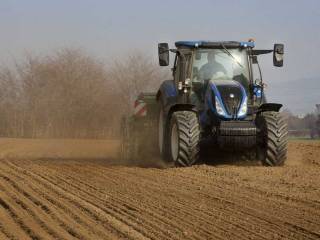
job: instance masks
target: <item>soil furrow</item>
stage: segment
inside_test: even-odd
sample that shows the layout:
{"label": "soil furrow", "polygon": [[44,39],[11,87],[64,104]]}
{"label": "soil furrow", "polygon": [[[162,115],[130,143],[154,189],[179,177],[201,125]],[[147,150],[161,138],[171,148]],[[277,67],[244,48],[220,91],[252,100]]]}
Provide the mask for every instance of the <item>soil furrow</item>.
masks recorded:
{"label": "soil furrow", "polygon": [[[188,186],[195,186],[194,189],[181,189],[181,195],[190,191],[196,191],[198,196],[202,196],[205,198],[210,198],[218,193],[220,197],[224,198],[224,200],[230,203],[234,198],[238,200],[232,202],[236,206],[235,210],[244,211],[245,215],[248,209],[244,209],[245,204],[241,203],[251,202],[250,206],[255,203],[254,209],[258,210],[262,207],[266,207],[264,212],[260,211],[264,216],[268,213],[268,215],[273,208],[276,215],[270,214],[272,217],[276,216],[280,213],[283,218],[282,218],[286,223],[285,219],[294,219],[301,222],[301,224],[305,224],[305,221],[307,221],[309,228],[310,226],[317,230],[319,219],[314,217],[310,211],[310,217],[315,219],[312,221],[305,219],[301,220],[301,209],[299,209],[299,215],[295,215],[296,208],[294,206],[290,205],[287,206],[288,210],[282,210],[286,205],[278,202],[274,205],[274,199],[266,198],[266,196],[262,197],[254,191],[248,192],[242,190],[234,187],[230,184],[215,184],[205,183],[207,187],[213,194],[203,190],[204,182],[198,183],[202,180],[201,177],[195,178],[189,175],[184,175],[176,179],[181,180],[181,184],[185,184]],[[143,179],[150,177],[148,176],[139,176],[130,172],[126,172],[124,173],[127,177],[130,173],[132,175],[130,178],[133,182],[135,177]],[[229,197],[228,195],[227,198],[223,197],[225,193],[229,193]],[[197,186],[202,186],[202,189],[197,189]],[[300,225],[293,222],[292,225]],[[155,184],[156,180],[151,184]],[[188,181],[192,181],[189,185]],[[175,187],[171,190],[175,191]],[[291,231],[295,231],[295,229],[291,229]],[[290,215],[287,214],[289,211]],[[177,183],[179,186],[179,181]],[[211,189],[214,188],[214,191]],[[314,212],[316,209],[313,209]]]}
{"label": "soil furrow", "polygon": [[[115,200],[119,203],[113,207],[118,208],[123,208],[120,206],[124,206],[128,209],[134,210],[136,212],[143,212],[153,219],[153,225],[160,220],[162,220],[161,224],[165,224],[166,228],[159,230],[164,231],[173,226],[175,230],[179,229],[179,225],[182,226],[187,225],[192,223],[185,219],[179,217],[172,212],[172,209],[168,209],[171,211],[166,212],[166,218],[162,217],[165,210],[164,208],[159,208],[155,206],[152,207],[152,210],[150,210],[150,205],[146,205],[145,201],[140,208],[141,203],[137,202],[135,199],[129,198],[127,196],[120,194],[122,193],[118,191],[116,195],[112,194],[112,200]],[[92,193],[82,190],[86,188],[82,187],[83,186],[86,186],[92,189],[94,187],[82,182],[78,179],[74,179],[77,183],[83,185],[80,187],[74,186],[85,194],[90,195],[92,199],[100,200],[101,205],[104,201],[103,196],[105,193],[100,191],[96,188],[96,192]],[[169,216],[172,217],[174,216],[181,221],[178,225],[168,219]],[[209,236],[213,234],[213,233],[207,231],[205,228],[199,227],[199,231],[201,230]],[[178,231],[183,232],[183,228]],[[151,198],[151,202],[155,202]],[[219,238],[218,234],[215,238]]]}
{"label": "soil furrow", "polygon": [[33,173],[28,170],[22,169],[16,165],[9,162],[5,162],[10,166],[11,166],[18,171],[27,175],[31,177],[35,180],[54,191],[58,192],[66,198],[70,200],[75,204],[80,207],[89,211],[93,214],[98,218],[105,221],[109,224],[120,230],[124,234],[126,234],[129,238],[142,239],[147,239],[141,232],[137,231],[130,226],[125,224],[114,216],[104,211],[95,205],[88,202],[62,189],[58,186],[44,179],[44,178]]}
{"label": "soil furrow", "polygon": [[[182,221],[178,223],[181,225],[184,224],[189,221],[182,215],[184,213],[182,212],[174,212],[174,209],[170,208],[170,211],[165,214],[168,215],[172,215],[172,217],[178,218],[178,216],[179,216],[183,217],[179,220]],[[128,202],[123,202],[123,204],[129,204],[133,202],[135,200],[132,198],[127,201]],[[116,196],[120,195],[121,197],[122,199],[127,197],[124,196],[126,195],[122,195],[122,197],[120,192],[119,194],[112,194],[112,196],[116,195]],[[186,216],[190,216],[190,211],[187,211],[185,212]],[[74,182],[77,182],[77,184],[81,182],[81,180],[77,179],[76,178]],[[206,229],[208,227],[204,228],[203,229],[203,230],[212,235],[213,233],[214,232],[209,233]],[[206,224],[210,224],[208,226],[212,227],[212,223],[207,221]],[[163,215],[163,208],[160,208],[159,210]],[[147,211],[148,204],[146,206],[144,201],[144,206]],[[153,211],[157,210],[157,207],[153,206]],[[218,226],[214,226],[216,227],[215,231],[217,231],[219,227]],[[221,229],[222,231],[220,232],[224,232],[225,230],[226,229]],[[153,201],[151,197],[151,205],[154,200]],[[94,188],[93,186],[89,188],[91,189]],[[192,222],[190,222],[188,223],[192,225]],[[110,181],[106,181],[109,183],[110,185]],[[99,194],[95,196],[95,197],[99,196]],[[132,207],[136,207],[138,205],[136,205]],[[153,199],[155,196],[154,194]],[[197,219],[199,220],[198,216]],[[69,179],[69,174],[68,177]],[[85,188],[80,188],[83,189]],[[239,237],[240,239],[240,234]],[[64,174],[63,176],[65,176]],[[97,194],[96,192],[95,194]],[[186,226],[188,226],[187,224]]]}
{"label": "soil furrow", "polygon": [[[156,216],[148,216],[144,217],[144,213],[146,213],[146,209],[137,208],[137,206],[133,206],[129,203],[121,202],[116,204],[114,197],[109,203],[106,198],[99,198],[91,193],[90,193],[84,189],[79,188],[78,186],[71,183],[67,183],[64,188],[62,185],[59,186],[66,190],[72,191],[73,187],[73,193],[79,197],[86,200],[88,202],[95,205],[101,209],[110,212],[111,209],[113,215],[117,216],[121,216],[122,220],[138,229],[140,228],[140,223],[143,223],[143,228],[146,229],[141,231],[149,231],[149,235],[153,232],[159,236],[163,239],[171,239],[168,236],[168,229],[165,227],[161,227],[162,224]],[[49,179],[48,180],[48,176],[40,175],[45,179],[50,182],[54,184],[57,177]],[[62,177],[58,181],[61,183],[65,181]],[[152,221],[147,219],[151,217]],[[195,236],[192,236],[197,239],[199,239]],[[158,232],[154,231],[158,230]],[[130,220],[130,222],[127,221]]]}
{"label": "soil furrow", "polygon": [[[24,185],[24,189],[28,189],[30,193],[28,193],[23,190],[9,178],[1,176],[2,175],[0,172],[0,177],[5,178],[7,184],[12,186],[9,192],[14,192],[17,194],[15,198],[19,198],[23,202],[24,208],[29,209],[30,214],[33,218],[37,220],[41,226],[43,228],[55,238],[57,239],[61,239],[73,237],[82,239],[90,236],[77,233],[73,228],[67,227],[67,223],[61,220],[65,215],[59,218],[56,213],[56,209],[52,209],[48,206],[44,204],[42,200],[37,193],[33,196],[38,196],[38,198],[34,198],[29,194],[33,193],[29,188],[20,182],[20,185]],[[20,196],[18,195],[20,192]]]}
{"label": "soil furrow", "polygon": [[[247,215],[248,211],[251,212],[250,209],[243,209],[243,205],[240,204],[239,206],[234,202],[230,202],[230,199],[242,199],[238,197],[234,197],[232,198],[228,198],[226,199],[222,198],[218,199],[218,202],[226,202],[222,205],[225,205],[225,203],[235,205],[230,211],[234,216],[235,212],[233,211],[240,212],[238,211],[243,212],[244,215]],[[281,227],[277,226],[282,223],[284,222],[282,220],[278,223],[274,223],[274,216],[269,216],[273,219],[269,220],[264,218],[265,216],[265,212],[259,212],[263,214],[260,218],[259,215],[252,214],[253,218],[258,218],[269,223],[273,225],[273,227],[278,228],[280,233],[283,229],[284,225]],[[204,194],[202,190],[197,190],[195,196],[197,196],[205,194],[205,198],[212,198],[212,195],[215,196],[217,192],[215,191],[211,194],[206,194],[205,192]],[[136,178],[138,178],[137,183],[143,181],[142,179],[145,179],[145,176],[141,176],[136,174],[132,174],[133,175],[129,178],[132,182]],[[186,195],[189,191],[190,193],[190,189],[182,189],[180,193],[176,194],[180,196],[182,195]],[[152,181],[154,182],[148,182],[148,188],[150,193],[151,189],[151,186],[153,185],[157,186],[155,187],[156,189],[158,185],[156,185],[156,180]],[[179,188],[174,186],[170,186],[173,188],[168,187],[170,192],[171,191],[176,192]],[[121,174],[114,174],[118,176],[118,180],[121,182],[125,181],[124,177],[123,179],[118,175],[122,175]],[[261,207],[261,202],[259,202],[260,206],[254,209],[253,208],[254,212],[259,210]],[[296,232],[295,229],[290,229],[286,230],[288,234],[292,232],[292,231]],[[185,196],[184,201],[186,199],[191,200],[193,196]],[[125,172],[124,175],[125,176],[131,175],[131,174],[129,174],[124,171],[121,172]],[[252,224],[255,224],[256,219],[252,219]],[[109,174],[105,174],[105,176],[109,176],[110,177],[110,172],[108,172]],[[273,232],[273,230],[272,226],[269,231]],[[250,202],[254,200],[249,198]],[[196,201],[197,197],[193,200]],[[234,190],[230,191],[234,193]],[[222,189],[222,193],[224,192]],[[167,195],[166,198],[168,197]]]}
{"label": "soil furrow", "polygon": [[[20,225],[16,222],[14,220],[11,216],[9,212],[2,206],[0,206],[0,232],[6,237],[4,238],[0,238],[1,239],[6,239],[15,240],[24,239],[28,240],[31,239],[20,227]],[[1,199],[1,195],[0,197]]]}
{"label": "soil furrow", "polygon": [[[50,238],[57,239],[65,239],[64,235],[59,234],[59,228],[51,219],[46,216],[41,212],[42,210],[35,205],[28,199],[27,199],[20,194],[13,188],[8,186],[9,184],[6,187],[6,194],[16,203],[31,216],[41,229],[47,233]],[[3,186],[0,183],[0,187]],[[2,176],[0,176],[1,180]]]}
{"label": "soil furrow", "polygon": [[[73,205],[67,204],[63,195],[59,194],[55,196],[54,192],[49,189],[41,187],[40,188],[41,184],[36,183],[26,187],[26,189],[30,188],[28,196],[33,193],[38,196],[38,199],[41,199],[42,206],[45,202],[44,208],[52,214],[52,211],[60,215],[55,218],[60,222],[60,224],[71,236],[75,237],[80,234],[76,233],[80,230],[89,238],[93,234],[97,234],[105,239],[109,239],[112,235],[117,236],[120,235],[115,235],[105,227],[101,227],[98,223],[90,220],[87,215],[83,215],[83,211],[79,211],[79,207]],[[26,179],[23,178],[23,174],[16,176],[15,173],[11,172],[11,176],[14,176],[17,178],[18,181],[24,181],[32,182],[32,179],[29,177]],[[49,208],[48,205],[56,207],[50,210],[50,206]],[[96,226],[93,231],[92,226]],[[91,212],[89,216],[93,215]],[[117,232],[116,230],[112,232]],[[67,208],[66,203],[68,206]],[[68,217],[71,216],[72,218]]]}
{"label": "soil furrow", "polygon": [[[208,215],[203,216],[205,217],[200,217],[198,211],[195,211],[194,214],[197,215],[197,220],[199,221],[200,219],[205,221],[202,223],[208,224],[206,225],[212,227],[212,222],[208,222],[209,219],[205,220],[207,217],[208,219]],[[216,212],[217,215],[212,217],[212,221],[213,220],[218,216],[221,216],[221,212]],[[243,226],[238,224],[234,226],[238,227],[238,230],[243,229],[245,228]],[[180,208],[180,210],[183,209],[190,209],[190,206],[186,206],[180,205],[184,208]],[[176,212],[176,215],[182,215],[182,214],[181,210],[180,212]],[[191,212],[189,212],[191,211],[187,212],[186,217],[190,216]],[[184,223],[188,220],[184,219],[181,219],[182,222],[184,220],[183,224]],[[265,236],[260,235],[260,238],[262,238]],[[78,183],[80,181],[78,180],[74,181]],[[221,228],[222,232],[226,230]],[[174,209],[170,208],[170,212],[171,211]],[[224,215],[226,215],[225,219],[227,219],[227,214]],[[156,210],[156,208],[152,208],[155,210]],[[241,238],[241,235],[238,237]],[[228,223],[232,224],[231,222]],[[216,228],[217,228],[217,226],[215,226]],[[224,225],[226,224],[221,224]],[[253,234],[254,236],[254,231]],[[109,182],[108,180],[107,182]],[[227,220],[226,222],[228,222]],[[132,199],[131,200],[132,202]],[[181,223],[180,224],[181,226]]]}
{"label": "soil furrow", "polygon": [[25,232],[28,237],[34,240],[37,240],[50,237],[48,235],[39,229],[39,231],[35,232],[34,229],[38,229],[39,225],[36,223],[34,221],[25,211],[22,207],[7,195],[8,194],[1,189],[0,190],[0,206],[2,206],[8,213],[8,214],[21,229]]}
{"label": "soil furrow", "polygon": [[[227,223],[232,224],[232,222],[228,221],[227,216],[221,220],[223,224],[214,226],[208,217],[209,215],[199,216],[199,210],[193,211],[192,209],[192,205],[186,205],[179,202],[179,207],[176,206],[178,202],[175,202],[175,204],[170,206],[166,213],[166,216],[170,216],[171,218],[175,218],[180,221],[178,225],[182,226],[187,223],[186,227],[191,225],[194,223],[188,220],[193,213],[196,217],[197,221],[202,220],[202,224],[208,224],[204,227],[199,226],[197,230],[201,230],[211,235],[212,235],[216,232],[225,233],[226,229],[222,227]],[[145,197],[149,196],[149,201],[143,201],[145,210],[148,210],[148,206],[153,206],[151,211],[155,212],[157,209],[161,215],[165,209],[163,207],[158,207],[154,205],[154,201],[155,201],[154,197],[157,196],[159,201],[163,197],[160,195],[156,195],[151,192],[151,195],[145,193]],[[127,199],[127,203],[131,203],[135,200],[133,198],[129,198],[122,194],[119,189],[119,191],[113,191],[113,195],[119,196],[123,199]],[[221,217],[221,212],[217,212],[212,209],[217,215],[212,216],[212,221],[216,219],[217,216]],[[234,236],[238,236],[239,240],[242,238],[240,233],[234,233]],[[208,225],[214,231],[210,232],[207,231]],[[236,227],[243,229],[243,227],[239,225],[233,224]],[[81,180],[77,179],[76,182],[81,183]],[[95,199],[99,196],[96,192]],[[95,188],[92,185],[91,188]],[[259,236],[262,238],[264,236]],[[147,191],[150,192],[150,189]],[[217,238],[220,236],[216,236]]]}
{"label": "soil furrow", "polygon": [[[164,169],[135,167],[131,164],[124,166],[115,165],[116,141],[105,141],[95,144],[95,140],[81,140],[77,146],[77,140],[70,140],[68,146],[64,146],[65,141],[53,140],[30,140],[0,139],[0,147],[4,152],[0,153],[4,158],[0,159],[0,239],[111,239],[166,239],[193,239],[197,240],[208,239],[237,239],[241,240],[252,239],[290,239],[295,240],[320,239],[320,164],[318,157],[320,153],[320,141],[289,141],[288,161],[285,167],[269,168],[258,166],[250,166],[246,163],[217,163],[213,166],[201,164],[193,167]],[[88,154],[97,154],[97,157],[90,158]],[[103,148],[103,144],[107,144],[107,151]],[[78,153],[78,148],[85,157]],[[107,156],[104,161],[101,156]]]}

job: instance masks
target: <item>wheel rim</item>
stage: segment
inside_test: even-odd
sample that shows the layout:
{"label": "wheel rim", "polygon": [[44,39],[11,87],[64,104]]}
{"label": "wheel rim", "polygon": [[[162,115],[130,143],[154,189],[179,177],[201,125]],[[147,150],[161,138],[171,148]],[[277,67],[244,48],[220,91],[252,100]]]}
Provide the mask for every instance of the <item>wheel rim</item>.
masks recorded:
{"label": "wheel rim", "polygon": [[163,147],[163,133],[164,135],[163,130],[163,112],[161,108],[159,118],[158,133],[158,138],[159,150],[162,155]]}
{"label": "wheel rim", "polygon": [[175,124],[172,126],[171,133],[171,155],[173,160],[176,161],[178,157],[179,146],[179,142],[178,131],[177,124]]}

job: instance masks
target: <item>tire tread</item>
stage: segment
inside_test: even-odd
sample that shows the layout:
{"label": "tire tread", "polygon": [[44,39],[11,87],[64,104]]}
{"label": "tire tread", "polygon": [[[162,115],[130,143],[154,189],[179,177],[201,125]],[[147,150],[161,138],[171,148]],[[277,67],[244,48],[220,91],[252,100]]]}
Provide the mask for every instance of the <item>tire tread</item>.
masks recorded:
{"label": "tire tread", "polygon": [[263,164],[269,166],[282,166],[286,160],[288,135],[287,124],[286,122],[279,112],[266,111],[262,113],[258,118],[262,124],[260,129],[263,133],[264,142],[265,146],[264,147],[265,151],[264,158],[261,159]]}
{"label": "tire tread", "polygon": [[176,121],[178,126],[179,144],[179,148],[178,157],[175,162],[176,166],[185,167],[193,165],[197,161],[199,157],[199,153],[200,149],[199,145],[200,139],[200,127],[198,118],[196,113],[191,111],[178,111],[172,114],[172,121]]}

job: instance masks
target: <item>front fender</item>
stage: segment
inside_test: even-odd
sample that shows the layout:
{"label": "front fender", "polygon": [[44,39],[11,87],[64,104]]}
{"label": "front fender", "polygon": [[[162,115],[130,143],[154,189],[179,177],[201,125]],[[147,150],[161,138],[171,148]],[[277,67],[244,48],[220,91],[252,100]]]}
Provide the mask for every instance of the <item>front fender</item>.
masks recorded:
{"label": "front fender", "polygon": [[173,80],[167,80],[163,82],[160,87],[157,94],[157,100],[162,106],[163,110],[166,116],[168,114],[171,107],[176,104],[178,95],[175,84]]}
{"label": "front fender", "polygon": [[261,112],[272,111],[279,112],[283,105],[278,103],[265,103],[261,105],[260,106],[257,111],[258,113]]}

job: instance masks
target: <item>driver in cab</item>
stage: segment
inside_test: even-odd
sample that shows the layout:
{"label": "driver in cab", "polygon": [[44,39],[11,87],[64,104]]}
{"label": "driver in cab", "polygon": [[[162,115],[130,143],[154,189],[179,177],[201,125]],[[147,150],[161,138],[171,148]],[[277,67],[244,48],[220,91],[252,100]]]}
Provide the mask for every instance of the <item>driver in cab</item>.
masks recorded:
{"label": "driver in cab", "polygon": [[217,74],[223,75],[227,75],[227,71],[226,70],[222,64],[216,61],[216,57],[214,52],[208,52],[207,57],[208,62],[201,67],[199,71],[198,76],[200,81],[206,82],[212,79],[214,75],[219,75]]}
{"label": "driver in cab", "polygon": [[208,83],[211,79],[222,75],[222,76],[227,74],[226,70],[222,64],[216,61],[216,56],[214,52],[208,52],[207,56],[207,60],[208,62],[201,67],[197,75],[196,75],[198,80],[199,85],[194,83],[194,93],[196,94],[192,94],[191,99],[192,102],[200,108],[198,109],[202,109],[202,105],[204,101],[204,97],[205,93]]}

